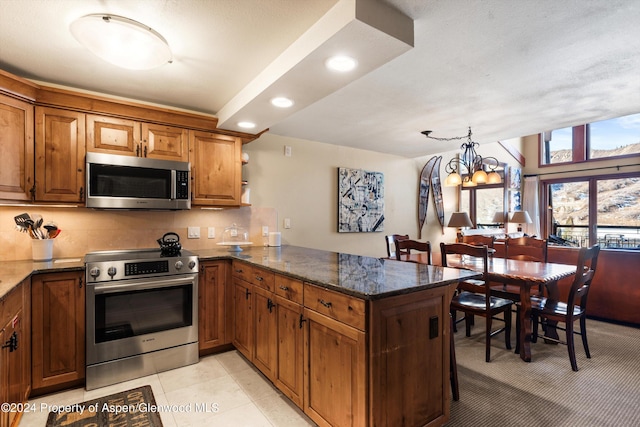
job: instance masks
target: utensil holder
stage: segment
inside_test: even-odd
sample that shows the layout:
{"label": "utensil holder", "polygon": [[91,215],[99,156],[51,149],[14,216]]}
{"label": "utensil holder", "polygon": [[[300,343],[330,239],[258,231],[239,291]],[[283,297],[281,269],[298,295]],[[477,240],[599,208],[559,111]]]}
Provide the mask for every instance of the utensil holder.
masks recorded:
{"label": "utensil holder", "polygon": [[53,249],[54,239],[32,239],[32,259],[35,261],[48,261],[52,260],[53,256]]}

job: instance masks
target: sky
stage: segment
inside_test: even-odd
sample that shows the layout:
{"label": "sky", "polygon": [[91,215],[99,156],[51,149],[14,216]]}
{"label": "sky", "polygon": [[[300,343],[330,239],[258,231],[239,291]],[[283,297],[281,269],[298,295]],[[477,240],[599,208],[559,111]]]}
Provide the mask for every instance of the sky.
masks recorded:
{"label": "sky", "polygon": [[[627,116],[603,121],[590,123],[590,140],[592,149],[612,149],[640,142],[640,114],[635,114]],[[572,128],[565,128],[552,131],[552,139],[553,149],[571,149]]]}

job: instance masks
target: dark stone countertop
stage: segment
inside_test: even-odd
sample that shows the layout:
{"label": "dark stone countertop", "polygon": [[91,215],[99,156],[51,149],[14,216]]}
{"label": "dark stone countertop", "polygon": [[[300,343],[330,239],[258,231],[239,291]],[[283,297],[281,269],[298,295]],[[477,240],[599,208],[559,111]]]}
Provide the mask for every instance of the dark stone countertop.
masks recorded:
{"label": "dark stone countertop", "polygon": [[244,247],[242,252],[236,253],[221,249],[203,250],[194,251],[201,261],[231,258],[245,261],[255,265],[311,283],[361,298],[373,300],[456,283],[460,280],[480,276],[475,272],[450,268],[340,253],[293,246],[271,247],[257,247]]}
{"label": "dark stone countertop", "polygon": [[[320,286],[364,299],[373,300],[451,284],[467,278],[478,277],[478,273],[450,268],[340,253],[293,246],[271,247],[243,247],[243,252],[230,252],[225,248],[217,248],[191,251],[199,257],[200,261],[234,259],[245,261],[257,266]],[[21,282],[32,274],[67,271],[84,271],[84,258],[67,258],[47,262],[21,261],[0,261],[0,300]]]}

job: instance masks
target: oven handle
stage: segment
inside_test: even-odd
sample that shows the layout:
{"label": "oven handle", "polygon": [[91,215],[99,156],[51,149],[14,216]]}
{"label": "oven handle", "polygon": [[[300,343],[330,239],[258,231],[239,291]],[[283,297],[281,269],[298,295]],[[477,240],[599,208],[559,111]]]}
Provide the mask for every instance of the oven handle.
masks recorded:
{"label": "oven handle", "polygon": [[195,280],[195,276],[190,278],[156,279],[137,281],[118,284],[109,283],[107,284],[98,284],[93,286],[95,294],[103,294],[139,290],[143,290],[176,286],[186,284],[193,284]]}

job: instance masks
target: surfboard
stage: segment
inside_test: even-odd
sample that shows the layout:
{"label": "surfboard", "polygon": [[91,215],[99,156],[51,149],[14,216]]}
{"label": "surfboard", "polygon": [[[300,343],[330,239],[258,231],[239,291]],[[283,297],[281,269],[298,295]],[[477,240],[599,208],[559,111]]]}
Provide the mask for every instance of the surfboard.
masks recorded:
{"label": "surfboard", "polygon": [[421,172],[419,183],[418,213],[418,238],[421,239],[421,233],[426,219],[428,207],[429,193],[431,185],[431,176],[438,157],[434,156],[426,163]]}

